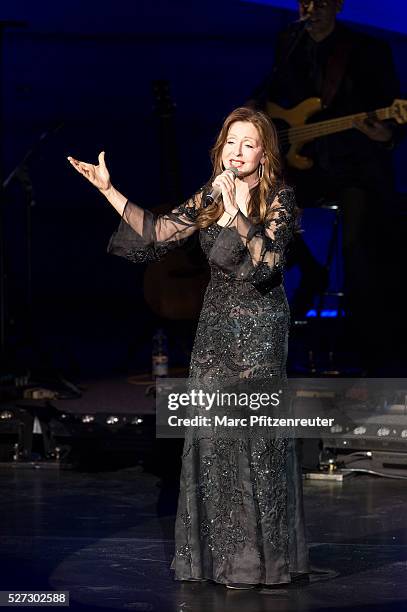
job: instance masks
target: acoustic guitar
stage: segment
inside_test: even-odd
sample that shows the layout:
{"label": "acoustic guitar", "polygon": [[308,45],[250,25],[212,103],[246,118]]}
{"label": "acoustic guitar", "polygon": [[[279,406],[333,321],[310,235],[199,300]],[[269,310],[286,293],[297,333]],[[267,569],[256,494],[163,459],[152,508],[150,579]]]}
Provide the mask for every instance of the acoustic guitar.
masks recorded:
{"label": "acoustic guitar", "polygon": [[271,102],[267,103],[266,111],[272,120],[281,120],[289,126],[278,130],[279,138],[288,164],[292,167],[301,170],[309,170],[313,165],[313,160],[309,157],[301,155],[301,150],[304,145],[318,138],[351,129],[356,129],[353,124],[355,120],[375,119],[380,120],[394,120],[399,124],[407,123],[407,100],[396,99],[391,106],[373,111],[359,113],[312,123],[307,123],[308,119],[323,109],[321,98],[313,97],[304,101],[291,109],[286,109]]}
{"label": "acoustic guitar", "polygon": [[[145,270],[144,281],[144,295],[147,303],[155,314],[160,317],[175,320],[193,320],[197,318],[201,308],[204,292],[210,277],[209,269],[203,254],[198,243],[198,231],[186,243],[183,247],[177,248],[170,252],[159,262],[149,264]],[[154,209],[155,214],[164,214],[169,212],[174,206],[182,202],[180,174],[176,143],[176,133],[174,117],[175,106],[170,95],[169,83],[165,81],[157,81],[152,84],[155,101],[155,112],[158,122],[158,137],[161,161],[160,166],[160,178],[161,200],[165,203]]]}

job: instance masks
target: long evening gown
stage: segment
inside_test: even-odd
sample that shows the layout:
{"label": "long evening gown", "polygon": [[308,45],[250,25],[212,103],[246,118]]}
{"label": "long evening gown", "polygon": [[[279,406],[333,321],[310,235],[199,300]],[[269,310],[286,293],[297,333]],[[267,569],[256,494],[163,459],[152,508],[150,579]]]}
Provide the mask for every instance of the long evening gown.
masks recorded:
{"label": "long evening gown", "polygon": [[[206,387],[243,379],[255,382],[275,376],[285,378],[289,321],[289,310],[282,282],[285,249],[293,234],[295,199],[292,188],[279,186],[269,194],[268,203],[273,213],[270,220],[263,224],[249,220],[240,210],[231,224],[224,226],[215,223],[203,230],[196,226],[197,210],[205,194],[205,188],[168,214],[158,216],[127,201],[119,227],[110,240],[108,251],[136,262],[155,262],[171,249],[182,245],[192,233],[198,230],[201,246],[209,262],[211,275],[205,294],[190,362],[189,380]],[[267,435],[231,436],[221,426],[207,431],[190,428],[186,433],[182,461],[180,488],[175,530],[175,554],[172,564],[176,580],[209,579],[221,583],[275,584],[289,582],[297,575],[310,572],[304,525],[301,472],[299,466],[297,444],[294,439]]]}

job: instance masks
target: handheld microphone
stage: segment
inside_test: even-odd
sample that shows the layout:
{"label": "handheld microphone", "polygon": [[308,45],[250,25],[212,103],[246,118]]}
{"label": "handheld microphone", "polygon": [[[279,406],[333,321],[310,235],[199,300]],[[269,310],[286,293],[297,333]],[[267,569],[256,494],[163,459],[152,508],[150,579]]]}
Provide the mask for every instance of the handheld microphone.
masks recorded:
{"label": "handheld microphone", "polygon": [[[214,203],[218,200],[221,195],[221,187],[216,185],[215,185],[209,193],[205,197],[203,204],[203,209]],[[234,180],[237,177],[239,173],[237,168],[231,167],[226,169],[226,171],[230,171],[232,174]]]}

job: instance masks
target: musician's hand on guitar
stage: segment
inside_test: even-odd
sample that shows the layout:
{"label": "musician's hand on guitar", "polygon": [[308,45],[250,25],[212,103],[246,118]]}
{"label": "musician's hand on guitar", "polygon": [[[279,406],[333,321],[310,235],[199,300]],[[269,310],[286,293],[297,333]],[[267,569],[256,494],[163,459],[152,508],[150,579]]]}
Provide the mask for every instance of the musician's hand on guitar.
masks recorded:
{"label": "musician's hand on guitar", "polygon": [[233,217],[234,217],[238,209],[238,206],[236,202],[235,191],[235,180],[230,172],[226,170],[216,177],[211,186],[217,186],[221,187],[222,196],[225,213],[226,212]]}
{"label": "musician's hand on guitar", "polygon": [[93,185],[102,192],[108,191],[111,186],[110,176],[105,163],[105,152],[101,152],[98,157],[99,164],[95,165],[77,160],[70,156],[68,158],[69,161],[74,168],[87,179]]}
{"label": "musician's hand on guitar", "polygon": [[353,123],[354,127],[358,129],[366,135],[371,139],[376,141],[385,143],[391,141],[393,134],[392,129],[387,125],[383,122],[375,119],[368,118],[363,120],[355,120]]}

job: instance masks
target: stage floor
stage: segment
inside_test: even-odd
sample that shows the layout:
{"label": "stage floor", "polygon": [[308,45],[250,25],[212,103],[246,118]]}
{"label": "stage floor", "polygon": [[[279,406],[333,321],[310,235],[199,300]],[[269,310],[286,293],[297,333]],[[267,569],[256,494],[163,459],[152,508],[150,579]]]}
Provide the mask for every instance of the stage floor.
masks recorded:
{"label": "stage floor", "polygon": [[407,481],[364,475],[354,476],[342,483],[304,482],[305,509],[311,561],[314,570],[310,583],[247,591],[229,591],[221,585],[174,582],[170,566],[173,550],[173,530],[176,486],[161,488],[157,477],[137,467],[113,472],[93,473],[7,468],[0,471],[1,519],[0,526],[1,553],[0,590],[62,590],[70,592],[70,610],[130,610],[160,612],[245,612],[337,610],[375,612],[407,610]]}

